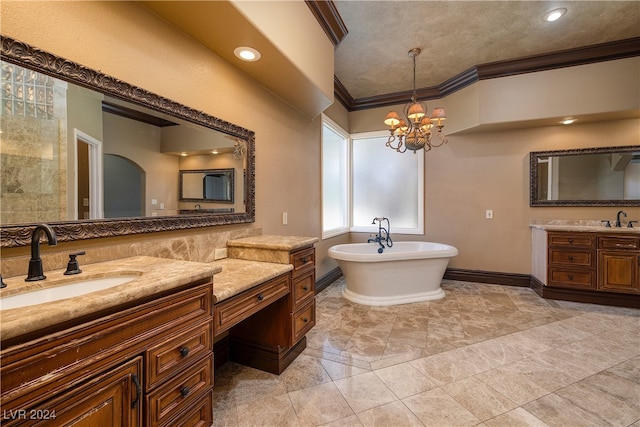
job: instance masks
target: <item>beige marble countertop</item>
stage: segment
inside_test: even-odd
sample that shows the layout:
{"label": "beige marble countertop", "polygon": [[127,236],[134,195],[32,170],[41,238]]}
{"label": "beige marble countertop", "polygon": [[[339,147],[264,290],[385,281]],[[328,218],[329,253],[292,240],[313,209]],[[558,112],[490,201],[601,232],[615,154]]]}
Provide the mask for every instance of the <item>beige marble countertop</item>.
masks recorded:
{"label": "beige marble countertop", "polygon": [[633,228],[626,227],[627,223],[623,221],[623,227],[614,227],[615,220],[610,221],[612,227],[605,227],[600,220],[544,220],[536,219],[530,221],[530,227],[543,230],[554,231],[596,232],[640,234],[640,228],[637,223]]}
{"label": "beige marble countertop", "polygon": [[128,275],[139,276],[124,284],[71,298],[25,307],[0,310],[0,335],[3,340],[41,329],[111,307],[166,291],[184,284],[206,278],[210,279],[221,270],[220,265],[142,256],[139,256],[91,264],[81,265],[82,273],[65,277],[64,270],[45,271],[46,280],[32,282],[24,282],[25,276],[20,276],[3,279],[8,286],[0,291],[0,298],[35,290],[63,285],[84,280]]}
{"label": "beige marble countertop", "polygon": [[250,237],[235,239],[227,241],[227,246],[233,247],[252,248],[291,251],[307,246],[311,245],[319,241],[319,239],[315,237],[287,236],[266,235],[259,235]]}
{"label": "beige marble countertop", "polygon": [[214,294],[216,302],[223,301],[257,285],[288,272],[294,268],[291,264],[285,264],[246,260],[229,258],[225,258],[211,263],[216,269],[221,268],[221,271],[214,276]]}

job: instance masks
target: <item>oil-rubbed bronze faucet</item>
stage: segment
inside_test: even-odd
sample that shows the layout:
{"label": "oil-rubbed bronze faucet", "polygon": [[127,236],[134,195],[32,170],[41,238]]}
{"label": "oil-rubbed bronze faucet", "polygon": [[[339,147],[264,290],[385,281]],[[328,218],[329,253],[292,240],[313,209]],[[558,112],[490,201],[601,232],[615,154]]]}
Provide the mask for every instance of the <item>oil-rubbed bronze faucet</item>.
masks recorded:
{"label": "oil-rubbed bronze faucet", "polygon": [[29,264],[28,275],[25,281],[32,281],[43,280],[47,277],[43,273],[42,261],[40,257],[40,250],[39,243],[42,232],[46,234],[49,246],[53,246],[57,245],[57,238],[53,229],[48,224],[40,224],[33,230],[31,240],[31,258]]}
{"label": "oil-rubbed bronze faucet", "polygon": [[623,225],[621,225],[621,221],[620,217],[621,213],[626,219],[627,215],[626,212],[625,212],[621,210],[619,211],[618,211],[616,220],[615,227],[619,228]]}

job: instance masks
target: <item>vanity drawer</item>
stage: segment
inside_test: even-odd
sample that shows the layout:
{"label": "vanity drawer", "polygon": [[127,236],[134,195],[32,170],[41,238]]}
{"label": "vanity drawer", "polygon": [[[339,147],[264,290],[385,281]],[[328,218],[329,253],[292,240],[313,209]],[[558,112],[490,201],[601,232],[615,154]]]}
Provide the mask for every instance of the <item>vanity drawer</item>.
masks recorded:
{"label": "vanity drawer", "polygon": [[312,248],[305,249],[291,253],[290,256],[290,262],[293,266],[293,276],[295,276],[305,269],[310,268],[315,268],[315,248],[311,247]]}
{"label": "vanity drawer", "polygon": [[303,307],[296,312],[292,314],[292,332],[293,343],[295,343],[307,333],[315,324],[315,299],[313,299]]}
{"label": "vanity drawer", "polygon": [[309,271],[298,276],[292,279],[292,302],[293,304],[292,311],[296,311],[300,305],[310,298],[315,297],[315,270],[309,270]]}
{"label": "vanity drawer", "polygon": [[601,236],[598,241],[598,245],[599,249],[605,249],[614,250],[618,249],[631,250],[640,250],[640,237],[632,236]]}
{"label": "vanity drawer", "polygon": [[596,289],[595,273],[594,271],[584,270],[573,270],[558,268],[550,268],[549,271],[548,278],[549,286],[566,287],[589,289]]}
{"label": "vanity drawer", "polygon": [[208,320],[167,341],[149,349],[146,353],[147,379],[147,389],[153,388],[156,384],[161,382],[166,378],[179,371],[183,370],[194,360],[211,351],[213,342],[212,338],[213,330],[211,320]]}
{"label": "vanity drawer", "polygon": [[172,419],[161,427],[186,426],[213,426],[213,390],[211,390],[206,394],[204,395],[190,407],[181,414],[177,415],[177,418]]}
{"label": "vanity drawer", "polygon": [[249,317],[263,308],[289,293],[290,289],[289,275],[285,274],[248,290],[229,299],[216,304],[214,310],[214,335],[217,335],[225,331]]}
{"label": "vanity drawer", "polygon": [[551,246],[574,247],[595,248],[596,238],[596,234],[584,233],[548,233],[548,245]]}
{"label": "vanity drawer", "polygon": [[567,265],[589,267],[595,267],[595,260],[594,251],[588,250],[577,250],[555,249],[549,249],[549,265]]}
{"label": "vanity drawer", "polygon": [[147,397],[147,421],[149,426],[156,426],[168,421],[183,411],[183,409],[197,401],[204,393],[210,393],[213,385],[213,354],[210,354],[181,375],[177,376],[156,390]]}

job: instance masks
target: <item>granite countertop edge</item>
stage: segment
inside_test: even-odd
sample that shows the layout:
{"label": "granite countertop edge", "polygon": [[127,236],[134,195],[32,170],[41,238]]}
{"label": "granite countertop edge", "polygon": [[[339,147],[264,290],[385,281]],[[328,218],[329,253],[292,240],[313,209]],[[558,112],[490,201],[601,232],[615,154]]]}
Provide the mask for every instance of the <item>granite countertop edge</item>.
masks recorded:
{"label": "granite countertop edge", "polygon": [[640,234],[640,228],[616,227],[595,226],[587,225],[554,224],[530,224],[530,228],[532,228],[550,231],[570,231],[583,232],[616,233]]}
{"label": "granite countertop edge", "polygon": [[293,269],[292,264],[286,264],[229,258],[225,258],[211,263],[211,265],[221,269],[214,277],[214,293],[215,303],[219,303],[274,278],[287,273]]}
{"label": "granite countertop edge", "polygon": [[164,292],[188,283],[204,279],[212,279],[214,275],[220,271],[221,267],[206,263],[142,256],[138,256],[82,265],[82,274],[71,276],[64,276],[64,269],[45,272],[47,279],[35,282],[24,282],[24,276],[6,278],[7,287],[0,292],[0,296],[7,297],[27,291],[64,285],[78,281],[123,275],[140,276],[124,284],[74,297],[46,303],[0,311],[0,338],[4,340],[46,328],[116,306]]}
{"label": "granite countertop edge", "polygon": [[317,237],[288,236],[268,235],[259,235],[238,239],[234,239],[227,241],[227,246],[232,247],[255,248],[260,249],[277,250],[292,251],[307,246],[309,246],[319,241]]}

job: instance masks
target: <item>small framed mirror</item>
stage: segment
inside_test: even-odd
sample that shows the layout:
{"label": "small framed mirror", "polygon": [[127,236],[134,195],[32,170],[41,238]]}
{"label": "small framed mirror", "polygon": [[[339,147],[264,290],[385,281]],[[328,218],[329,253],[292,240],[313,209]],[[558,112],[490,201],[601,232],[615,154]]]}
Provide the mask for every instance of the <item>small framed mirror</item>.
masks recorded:
{"label": "small framed mirror", "polygon": [[640,146],[609,147],[535,152],[530,152],[530,206],[640,206]]}
{"label": "small framed mirror", "polygon": [[225,203],[234,203],[234,169],[204,169],[202,170],[181,170],[179,179],[180,183],[180,201],[212,202]]}

